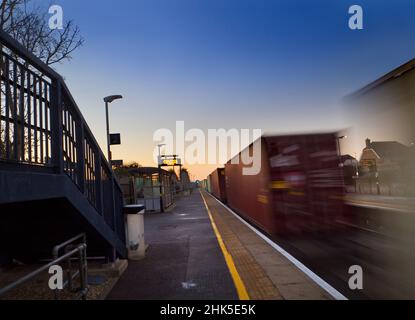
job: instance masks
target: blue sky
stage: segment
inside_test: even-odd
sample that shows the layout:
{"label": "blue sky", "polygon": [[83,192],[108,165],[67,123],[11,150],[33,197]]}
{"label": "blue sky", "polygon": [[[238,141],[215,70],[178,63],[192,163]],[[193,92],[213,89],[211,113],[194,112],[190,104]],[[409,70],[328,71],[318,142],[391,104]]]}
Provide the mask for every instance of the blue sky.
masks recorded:
{"label": "blue sky", "polygon": [[[415,2],[408,0],[387,1],[375,0],[368,1],[320,0],[313,1],[209,0],[62,0],[53,2],[63,7],[65,19],[73,19],[80,28],[86,44],[75,53],[72,61],[55,67],[65,77],[69,87],[101,145],[105,145],[105,123],[102,97],[111,94],[123,94],[126,98],[111,107],[111,131],[122,133],[123,145],[113,149],[114,157],[138,161],[145,165],[151,165],[152,137],[154,131],[163,127],[174,128],[176,120],[184,120],[187,128],[260,128],[267,132],[289,132],[342,129],[351,125],[349,114],[340,104],[340,98],[415,57]],[[362,5],[364,12],[364,30],[353,31],[348,28],[348,7],[354,4]]]}

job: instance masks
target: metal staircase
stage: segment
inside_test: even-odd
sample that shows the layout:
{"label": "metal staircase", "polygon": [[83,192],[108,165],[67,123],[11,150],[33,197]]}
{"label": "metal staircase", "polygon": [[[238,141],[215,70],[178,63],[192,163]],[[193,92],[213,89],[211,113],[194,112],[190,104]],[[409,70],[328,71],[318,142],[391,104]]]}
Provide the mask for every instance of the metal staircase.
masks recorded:
{"label": "metal staircase", "polygon": [[0,198],[0,252],[19,257],[35,255],[50,251],[50,244],[58,242],[79,233],[86,232],[89,245],[88,252],[113,259],[117,255],[122,257],[126,255],[124,222],[122,212],[123,201],[121,189],[111,168],[61,76],[34,56],[4,32],[0,31]]}

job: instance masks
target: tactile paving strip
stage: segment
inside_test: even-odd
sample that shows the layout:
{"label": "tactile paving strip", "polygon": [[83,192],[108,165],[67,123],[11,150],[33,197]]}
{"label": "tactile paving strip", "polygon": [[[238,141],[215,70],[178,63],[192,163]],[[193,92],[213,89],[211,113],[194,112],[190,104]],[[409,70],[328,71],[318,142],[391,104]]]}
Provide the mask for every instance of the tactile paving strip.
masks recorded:
{"label": "tactile paving strip", "polygon": [[240,222],[228,212],[225,208],[221,206],[213,199],[205,194],[204,198],[208,205],[216,225],[221,235],[228,252],[231,254],[237,269],[246,287],[250,298],[254,300],[277,300],[284,299],[267,275],[248,250],[241,242],[232,227],[233,225],[237,225],[237,229],[243,227],[247,229],[244,225],[239,226]]}

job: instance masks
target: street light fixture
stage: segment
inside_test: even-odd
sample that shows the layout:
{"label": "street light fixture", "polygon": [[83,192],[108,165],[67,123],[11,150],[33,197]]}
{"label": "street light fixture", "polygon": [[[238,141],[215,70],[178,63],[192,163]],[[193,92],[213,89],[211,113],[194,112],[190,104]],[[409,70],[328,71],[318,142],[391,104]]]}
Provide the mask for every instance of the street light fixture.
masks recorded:
{"label": "street light fixture", "polygon": [[109,120],[109,115],[108,108],[109,104],[116,100],[124,98],[120,95],[112,95],[104,98],[105,105],[106,111],[106,121],[107,139],[108,159],[109,160],[111,166],[111,160],[112,160],[110,148],[110,139]]}
{"label": "street light fixture", "polygon": [[341,135],[343,136],[336,137],[337,144],[339,155],[338,154],[339,160],[339,166],[341,173],[341,182],[344,189],[345,191],[344,174],[343,167],[344,165],[342,161],[342,158],[340,146],[340,141],[341,139],[345,139],[348,137],[345,135]]}

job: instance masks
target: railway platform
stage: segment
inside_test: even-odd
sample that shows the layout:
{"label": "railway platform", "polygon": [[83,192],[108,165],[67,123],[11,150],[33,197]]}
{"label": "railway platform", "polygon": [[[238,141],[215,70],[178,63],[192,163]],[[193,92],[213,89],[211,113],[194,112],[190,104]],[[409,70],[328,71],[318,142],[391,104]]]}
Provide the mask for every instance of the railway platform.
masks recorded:
{"label": "railway platform", "polygon": [[207,192],[195,190],[189,197],[181,198],[174,209],[169,213],[149,214],[145,215],[145,234],[148,247],[145,259],[130,263],[128,268],[110,293],[107,298],[113,300],[123,299],[132,300],[140,299],[199,300],[239,300],[330,299],[334,298],[264,239],[256,232]]}

